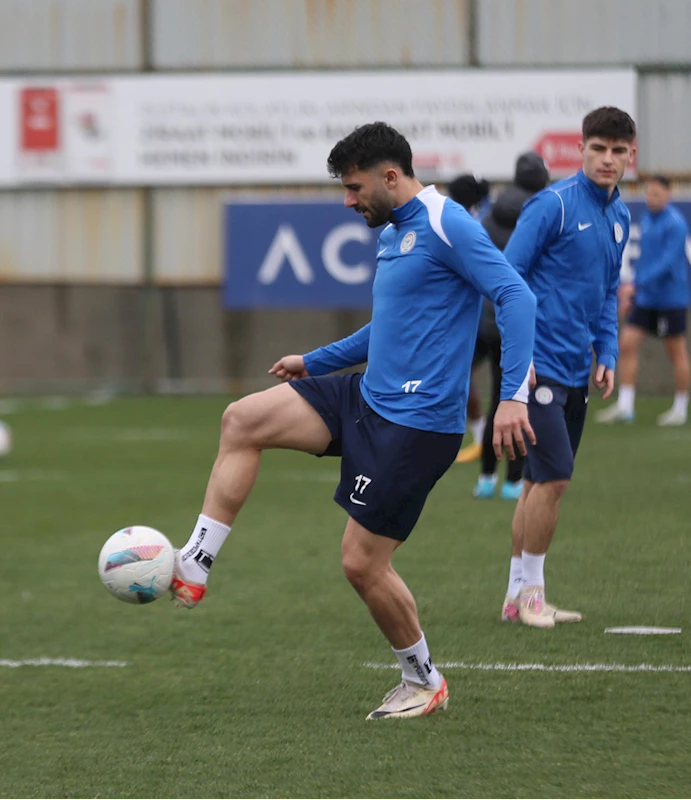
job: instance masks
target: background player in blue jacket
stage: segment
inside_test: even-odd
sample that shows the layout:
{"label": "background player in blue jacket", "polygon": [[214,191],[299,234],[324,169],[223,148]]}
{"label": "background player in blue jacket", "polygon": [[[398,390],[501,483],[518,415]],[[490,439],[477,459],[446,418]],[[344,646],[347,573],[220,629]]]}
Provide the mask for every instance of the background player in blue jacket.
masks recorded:
{"label": "background player in blue jacket", "polygon": [[560,501],[570,481],[586,415],[589,380],[593,353],[597,361],[592,383],[608,397],[613,390],[617,354],[617,292],[622,255],[629,234],[630,216],[616,189],[635,152],[635,124],[628,114],[612,106],[592,110],[583,120],[581,150],[583,161],[582,171],[543,190],[526,203],[504,254],[528,283],[537,300],[534,364],[537,380],[529,399],[529,417],[538,441],[529,447],[524,473],[524,486],[512,522],[512,556],[508,591],[502,609],[502,620],[517,620],[536,627],[551,628],[556,622],[581,621],[580,613],[561,611],[545,601],[544,559],[558,520]]}
{"label": "background player in blue jacket", "polygon": [[[480,226],[464,209],[429,186],[424,189],[413,173],[411,149],[403,136],[383,122],[359,127],[334,147],[327,161],[331,175],[342,178],[346,206],[362,214],[370,227],[385,226],[379,237],[371,322],[350,337],[306,354],[285,356],[269,372],[288,382],[232,403],[224,413],[219,451],[194,533],[178,555],[172,592],[178,603],[192,607],[204,596],[207,572],[253,486],[263,449],[282,448],[341,457],[341,480],[334,498],[349,514],[342,542],[342,564],[346,575],[392,647],[402,668],[402,681],[368,718],[422,716],[448,705],[447,683],[434,666],[420,625],[414,598],[391,564],[392,555],[411,532],[434,485],[454,461],[464,430],[470,368],[483,293],[500,306],[504,349],[502,400],[495,419],[495,443],[500,454],[503,443],[510,456],[525,450],[524,432],[534,441],[527,414],[529,372],[534,340],[535,298]],[[367,361],[365,374],[327,375],[327,373]]]}
{"label": "background player in blue jacket", "polygon": [[620,336],[619,390],[617,403],[598,413],[596,420],[605,423],[634,421],[635,388],[638,369],[638,352],[643,339],[648,333],[663,339],[666,352],[673,365],[675,388],[673,408],[658,417],[658,424],[664,426],[682,425],[687,423],[690,373],[686,334],[686,325],[689,291],[688,261],[686,254],[687,225],[681,213],[670,204],[671,192],[669,178],[659,175],[646,181],[645,193],[648,210],[641,218],[640,256],[636,263],[633,287],[633,305]]}

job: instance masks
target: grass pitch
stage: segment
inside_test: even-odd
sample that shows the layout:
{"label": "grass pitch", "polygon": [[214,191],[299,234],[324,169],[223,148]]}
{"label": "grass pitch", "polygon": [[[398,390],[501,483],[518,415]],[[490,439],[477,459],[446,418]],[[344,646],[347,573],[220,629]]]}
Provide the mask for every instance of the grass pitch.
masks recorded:
{"label": "grass pitch", "polygon": [[[162,529],[177,545],[184,543],[196,519],[216,448],[223,398],[122,399],[103,406],[50,410],[35,399],[5,418],[15,434],[15,450],[0,466],[2,538],[0,636],[0,796],[5,797],[687,797],[691,788],[691,671],[548,672],[446,668],[452,699],[447,712],[428,719],[366,723],[364,717],[399,679],[397,671],[363,666],[393,663],[389,649],[340,571],[339,543],[346,516],[332,501],[339,462],[286,452],[266,453],[257,485],[213,569],[208,597],[194,612],[175,610],[165,599],[144,607],[127,606],[108,595],[96,576],[96,558],[104,540],[119,527],[140,522]],[[415,594],[435,662],[477,665],[521,664],[691,667],[689,606],[691,487],[691,429],[658,429],[653,422],[665,401],[641,401],[636,425],[610,428],[588,423],[577,468],[546,568],[551,599],[587,614],[584,623],[546,632],[498,623],[508,572],[510,503],[471,499],[477,465],[454,466],[436,488],[412,537],[395,558],[397,567]],[[606,636],[604,628],[625,625],[681,626],[681,636]],[[7,663],[37,658],[127,662],[125,667],[3,666]]]}

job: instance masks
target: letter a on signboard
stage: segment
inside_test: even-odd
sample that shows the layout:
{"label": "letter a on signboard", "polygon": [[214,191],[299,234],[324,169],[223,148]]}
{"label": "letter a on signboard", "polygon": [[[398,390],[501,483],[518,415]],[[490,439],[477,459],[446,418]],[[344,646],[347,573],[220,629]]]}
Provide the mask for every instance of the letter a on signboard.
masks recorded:
{"label": "letter a on signboard", "polygon": [[297,280],[301,283],[308,284],[314,282],[314,275],[304,251],[292,226],[288,225],[280,225],[278,230],[263,260],[257,275],[258,281],[263,284],[269,285],[275,282],[282,267],[285,262],[289,264],[293,271]]}

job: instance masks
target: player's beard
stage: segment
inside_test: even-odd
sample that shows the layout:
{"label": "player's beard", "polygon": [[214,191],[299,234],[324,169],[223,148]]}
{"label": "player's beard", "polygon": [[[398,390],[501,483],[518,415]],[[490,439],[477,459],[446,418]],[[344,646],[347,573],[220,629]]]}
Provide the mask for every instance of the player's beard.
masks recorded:
{"label": "player's beard", "polygon": [[390,198],[387,192],[383,192],[379,195],[373,197],[364,209],[369,212],[369,216],[365,217],[368,227],[373,228],[379,227],[389,221],[394,207]]}

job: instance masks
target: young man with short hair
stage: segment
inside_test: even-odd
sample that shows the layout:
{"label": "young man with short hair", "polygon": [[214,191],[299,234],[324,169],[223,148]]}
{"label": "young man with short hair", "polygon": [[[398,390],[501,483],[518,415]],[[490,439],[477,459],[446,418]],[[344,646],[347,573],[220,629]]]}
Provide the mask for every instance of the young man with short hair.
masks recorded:
{"label": "young man with short hair", "polygon": [[639,348],[646,335],[652,335],[662,339],[674,371],[675,394],[672,408],[658,417],[658,426],[676,426],[686,424],[688,417],[690,370],[686,336],[689,295],[688,261],[686,254],[687,225],[683,216],[671,203],[670,181],[666,176],[656,175],[645,182],[645,193],[648,210],[641,219],[640,255],[636,263],[633,291],[633,304],[620,336],[619,387],[617,403],[597,413],[596,420],[602,423],[633,422]]}
{"label": "young man with short hair", "polygon": [[524,486],[512,521],[512,554],[508,589],[502,609],[502,619],[541,628],[553,628],[556,622],[579,622],[583,615],[558,609],[545,601],[544,561],[557,524],[561,499],[569,484],[586,417],[589,381],[593,352],[597,361],[592,381],[606,399],[613,391],[617,355],[617,292],[622,255],[629,234],[630,214],[620,198],[617,186],[634,156],[635,125],[629,114],[610,106],[591,111],[583,120],[581,150],[584,165],[576,175],[556,183],[534,196],[524,207],[504,254],[522,276],[538,299],[534,359],[536,384],[529,397],[529,415],[538,443],[529,445],[524,474]]}
{"label": "young man with short hair", "polygon": [[[402,670],[402,680],[367,719],[423,716],[448,705],[448,685],[434,665],[419,622],[415,600],[391,563],[393,553],[409,536],[434,485],[454,461],[464,430],[468,380],[483,293],[501,308],[505,360],[502,400],[496,416],[494,443],[500,455],[503,445],[510,457],[525,450],[524,433],[534,442],[527,414],[529,371],[534,335],[535,300],[528,287],[467,212],[430,186],[423,188],[413,173],[411,149],[403,136],[383,122],[361,126],[334,146],[328,160],[329,174],[340,178],[345,190],[345,205],[363,215],[370,228],[386,225],[379,236],[371,322],[351,336],[306,354],[282,357],[269,372],[286,383],[230,403],[223,416],[219,453],[210,477],[200,517],[190,539],[179,553],[172,591],[177,604],[193,607],[204,596],[208,571],[255,482],[263,449],[282,448],[341,457],[341,480],[334,498],[349,514],[342,543],[342,567],[394,651]],[[365,374],[327,374],[367,361]]]}

